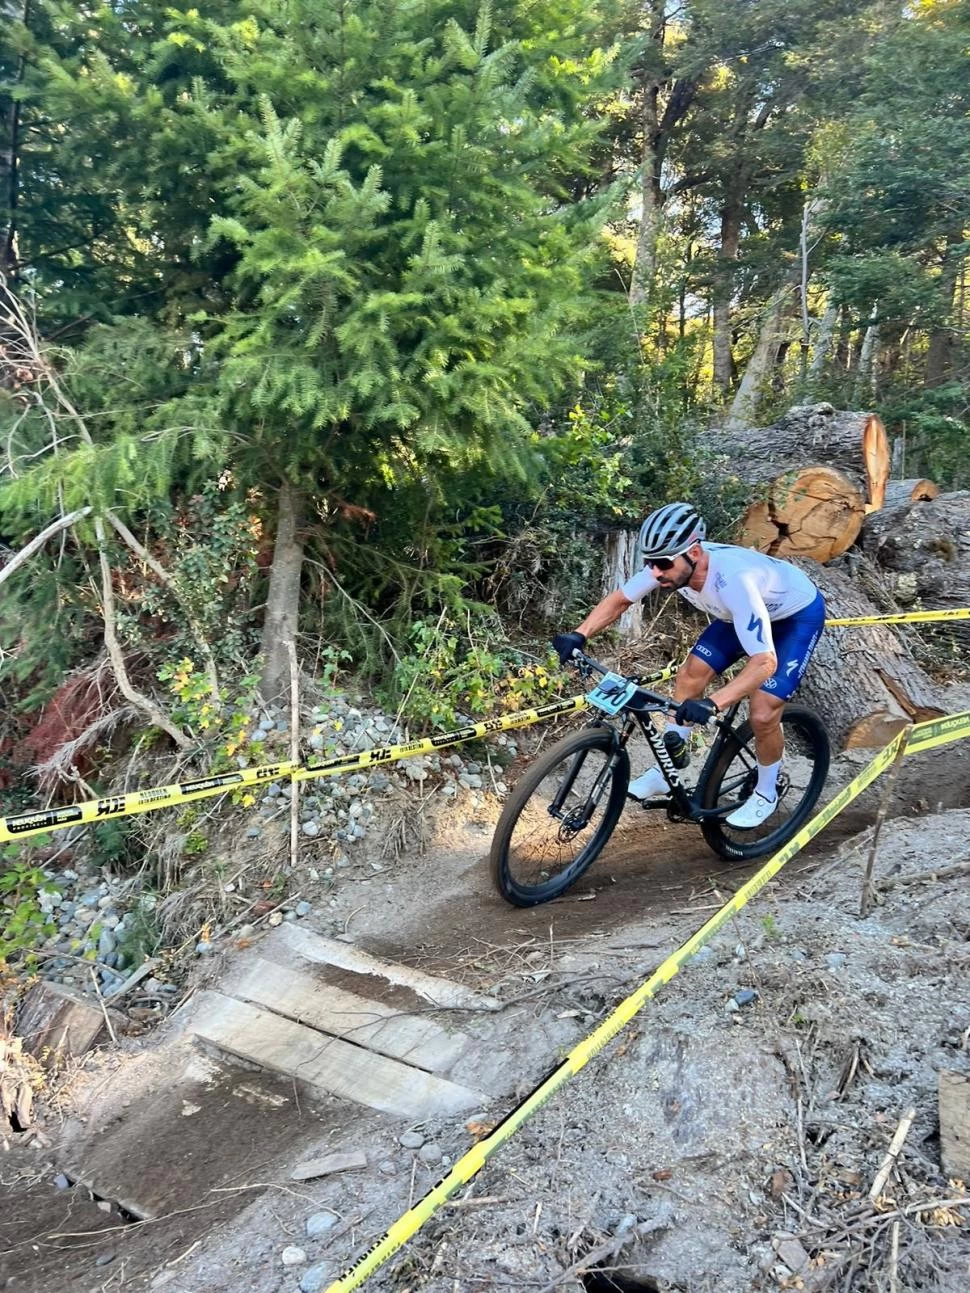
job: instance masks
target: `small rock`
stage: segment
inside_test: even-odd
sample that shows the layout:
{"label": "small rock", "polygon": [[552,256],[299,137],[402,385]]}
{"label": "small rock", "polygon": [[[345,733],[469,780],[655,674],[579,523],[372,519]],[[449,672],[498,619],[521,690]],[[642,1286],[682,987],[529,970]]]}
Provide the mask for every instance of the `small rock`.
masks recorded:
{"label": "small rock", "polygon": [[278,797],[281,795],[282,787],[280,783],[276,782],[269,782],[265,788],[265,795],[270,798]]}
{"label": "small rock", "polygon": [[116,941],[113,932],[109,929],[102,929],[98,943],[98,958],[104,960],[114,952],[116,948]]}
{"label": "small rock", "polygon": [[307,1237],[313,1239],[326,1235],[337,1223],[339,1219],[337,1213],[325,1212],[313,1213],[307,1220],[305,1226]]}
{"label": "small rock", "polygon": [[295,911],[296,917],[302,918],[312,913],[312,904],[305,900],[301,900],[296,904]]}
{"label": "small rock", "polygon": [[408,1131],[399,1136],[399,1142],[404,1148],[413,1150],[420,1149],[425,1143],[425,1138],[423,1134],[415,1131]]}
{"label": "small rock", "polygon": [[303,823],[302,828],[302,833],[306,836],[313,838],[319,835],[319,824],[314,820],[310,820]]}
{"label": "small rock", "polygon": [[259,827],[253,826],[247,829],[246,836],[247,839],[255,840],[261,838],[261,832]]}
{"label": "small rock", "polygon": [[307,1259],[305,1251],[293,1244],[282,1249],[281,1260],[284,1267],[291,1267],[304,1264]]}
{"label": "small rock", "polygon": [[279,926],[283,921],[283,913],[277,910],[271,913],[268,918],[267,922],[269,926],[274,927]]}
{"label": "small rock", "polygon": [[197,955],[202,956],[210,954],[213,950],[213,946],[211,942],[207,940],[199,940],[194,948]]}
{"label": "small rock", "polygon": [[397,1165],[391,1160],[382,1160],[378,1165],[378,1169],[382,1174],[390,1176],[396,1175],[397,1171]]}
{"label": "small rock", "polygon": [[327,1263],[318,1263],[308,1268],[304,1273],[300,1281],[300,1293],[320,1293],[331,1281],[331,1275],[332,1267]]}
{"label": "small rock", "polygon": [[109,1264],[115,1260],[115,1253],[106,1253],[97,1257],[95,1263],[96,1267],[103,1267]]}
{"label": "small rock", "polygon": [[60,1190],[63,1190],[71,1188],[71,1181],[63,1174],[58,1174],[53,1179],[54,1187]]}
{"label": "small rock", "polygon": [[418,1152],[419,1158],[428,1165],[434,1165],[440,1163],[443,1155],[440,1147],[434,1141],[428,1141],[421,1146]]}
{"label": "small rock", "polygon": [[758,999],[758,992],[753,989],[741,989],[735,994],[734,999],[739,1007],[751,1004]]}
{"label": "small rock", "polygon": [[725,1013],[730,1014],[736,1013],[741,1009],[736,999],[733,997],[728,999],[724,1007]]}
{"label": "small rock", "polygon": [[695,955],[691,959],[694,963],[701,964],[708,962],[714,957],[714,951],[708,944],[701,947]]}
{"label": "small rock", "polygon": [[826,965],[830,970],[836,971],[844,968],[846,961],[846,954],[839,952],[833,952],[826,955],[825,959]]}

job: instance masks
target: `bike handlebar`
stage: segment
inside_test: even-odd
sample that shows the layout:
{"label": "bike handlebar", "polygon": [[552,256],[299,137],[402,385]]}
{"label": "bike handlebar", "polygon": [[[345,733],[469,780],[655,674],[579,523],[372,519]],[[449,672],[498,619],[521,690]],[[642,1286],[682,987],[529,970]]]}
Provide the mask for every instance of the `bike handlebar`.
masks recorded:
{"label": "bike handlebar", "polygon": [[[667,696],[653,692],[642,686],[637,675],[630,675],[628,680],[635,683],[640,693],[651,703],[662,707],[669,712],[674,713],[678,707],[677,703]],[[601,662],[587,655],[578,648],[574,648],[571,659],[582,672],[592,671],[604,675],[610,672],[609,668]]]}

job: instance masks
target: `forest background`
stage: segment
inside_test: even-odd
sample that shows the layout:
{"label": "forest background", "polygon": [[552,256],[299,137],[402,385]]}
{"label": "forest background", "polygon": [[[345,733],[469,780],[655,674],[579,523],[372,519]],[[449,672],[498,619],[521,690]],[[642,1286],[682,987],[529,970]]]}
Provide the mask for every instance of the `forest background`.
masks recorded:
{"label": "forest background", "polygon": [[[37,795],[26,774],[68,740],[95,746],[123,722],[217,761],[245,758],[255,696],[277,700],[289,687],[288,642],[309,674],[328,682],[345,667],[420,731],[541,694],[544,633],[573,623],[601,590],[602,538],[666,499],[691,495],[709,514],[716,537],[729,537],[742,500],[694,441],[710,425],[767,423],[789,404],[818,400],[879,411],[893,440],[897,474],[930,476],[951,490],[969,486],[970,4],[963,0],[639,0],[205,0],[192,8],[152,0],[0,2],[0,539],[5,546],[0,613],[0,747],[8,812]],[[38,721],[56,695],[59,728]]]}

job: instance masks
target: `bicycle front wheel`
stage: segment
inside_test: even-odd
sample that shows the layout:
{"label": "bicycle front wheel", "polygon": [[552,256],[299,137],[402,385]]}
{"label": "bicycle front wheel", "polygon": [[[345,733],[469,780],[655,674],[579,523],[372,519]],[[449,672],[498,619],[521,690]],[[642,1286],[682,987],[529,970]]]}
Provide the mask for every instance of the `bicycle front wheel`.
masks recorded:
{"label": "bicycle front wheel", "polygon": [[502,897],[515,906],[528,907],[554,899],[567,890],[590,866],[609,839],[624,806],[630,769],[627,751],[617,748],[612,730],[591,728],[564,737],[518,781],[504,808],[493,839],[490,858],[493,879]]}
{"label": "bicycle front wheel", "polygon": [[[830,758],[830,743],[824,726],[813,710],[797,705],[786,705],[782,713],[784,755],[778,783],[779,807],[759,828],[747,829],[732,828],[723,818],[702,821],[702,830],[708,845],[721,857],[743,861],[753,860],[775,852],[793,836],[808,819],[819,797],[828,773]],[[730,735],[714,765],[702,774],[699,796],[702,808],[739,806],[754,790],[758,776],[751,723],[746,721]]]}

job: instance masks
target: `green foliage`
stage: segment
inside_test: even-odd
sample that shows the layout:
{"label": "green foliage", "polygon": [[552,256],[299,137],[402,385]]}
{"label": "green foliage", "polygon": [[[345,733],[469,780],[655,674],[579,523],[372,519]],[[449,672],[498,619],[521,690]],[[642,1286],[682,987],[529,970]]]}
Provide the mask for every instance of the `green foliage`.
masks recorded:
{"label": "green foliage", "polygon": [[[54,892],[55,887],[45,876],[43,870],[31,861],[28,854],[21,846],[12,844],[3,848],[3,871],[0,875],[0,967],[12,959],[31,968],[36,964],[35,950],[39,943],[56,932],[56,925],[50,913],[41,902],[41,895]],[[40,836],[33,843],[43,842],[47,837]]]}
{"label": "green foliage", "polygon": [[120,818],[91,824],[86,835],[86,852],[88,865],[95,869],[105,868],[114,871],[130,866],[144,855],[140,843],[137,824],[128,819]]}
{"label": "green foliage", "polygon": [[465,717],[499,713],[541,703],[557,693],[558,679],[545,662],[522,666],[509,651],[481,644],[483,638],[494,644],[504,637],[501,625],[494,616],[480,614],[476,622],[468,615],[463,630],[443,616],[436,623],[417,621],[412,625],[406,652],[398,661],[380,698],[387,704],[399,704],[411,724],[418,728],[449,729],[459,724]]}
{"label": "green foliage", "polygon": [[[213,696],[208,676],[197,669],[191,658],[164,663],[158,670],[158,679],[166,684],[174,702],[171,710],[174,721],[207,744],[207,764],[214,773],[237,767],[237,759],[241,756],[257,762],[260,751],[250,741],[254,728],[253,709],[256,699],[258,673],[248,674],[239,679],[232,690],[224,689],[218,697]],[[247,806],[254,802],[254,795],[240,791],[235,801]]]}

